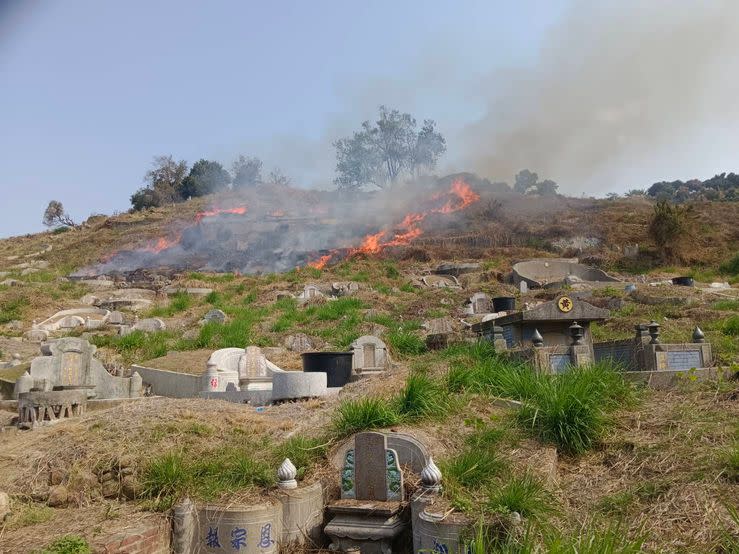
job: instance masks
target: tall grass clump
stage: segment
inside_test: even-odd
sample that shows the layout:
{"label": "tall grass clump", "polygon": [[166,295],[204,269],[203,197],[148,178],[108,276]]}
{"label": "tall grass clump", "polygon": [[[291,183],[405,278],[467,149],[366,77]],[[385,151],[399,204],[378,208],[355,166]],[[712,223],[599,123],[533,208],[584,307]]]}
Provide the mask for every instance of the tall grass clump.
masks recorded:
{"label": "tall grass clump", "polygon": [[541,519],[546,515],[555,511],[555,505],[552,495],[547,491],[542,482],[529,472],[519,476],[514,476],[493,491],[488,500],[487,506],[490,510],[501,513],[509,513],[516,512],[526,519]]}
{"label": "tall grass clump", "polygon": [[187,310],[192,304],[192,297],[185,292],[177,292],[172,296],[168,305],[159,307],[152,308],[149,312],[149,317],[170,317],[180,312]]}
{"label": "tall grass clump", "polygon": [[634,397],[633,389],[618,372],[605,364],[572,369],[561,375],[537,375],[529,398],[525,398],[522,407],[517,413],[517,418],[521,425],[532,432],[542,441],[553,443],[562,451],[572,454],[581,454],[594,446],[610,422],[609,414],[620,405],[630,403]]}
{"label": "tall grass clump", "polygon": [[719,267],[719,271],[724,274],[733,275],[739,275],[739,252],[730,259],[723,263]]}
{"label": "tall grass clump", "polygon": [[273,449],[273,466],[276,467],[286,458],[290,459],[297,469],[298,473],[298,479],[302,478],[308,468],[326,455],[327,449],[329,443],[320,438],[311,438],[301,435],[295,435]]}
{"label": "tall grass clump", "polygon": [[646,539],[640,535],[631,539],[620,523],[610,525],[604,529],[599,529],[594,526],[584,529],[578,536],[560,537],[549,537],[547,541],[547,552],[552,554],[642,554]]}
{"label": "tall grass clump", "polygon": [[727,479],[732,482],[739,483],[739,442],[730,448],[724,455],[724,469]]}
{"label": "tall grass clump", "polygon": [[315,307],[314,313],[317,320],[322,321],[335,321],[364,307],[363,302],[359,298],[343,297]]}
{"label": "tall grass clump", "polygon": [[735,337],[739,336],[739,315],[733,315],[728,318],[722,323],[721,328],[721,332],[726,336]]}
{"label": "tall grass clump", "polygon": [[406,380],[405,386],[396,398],[397,412],[403,417],[413,420],[442,417],[448,413],[451,404],[449,396],[444,387],[430,376],[419,373],[412,373]]}
{"label": "tall grass clump", "polygon": [[390,401],[377,397],[370,397],[354,400],[346,400],[339,405],[333,416],[333,427],[337,436],[342,438],[361,431],[387,427],[397,424],[401,420],[399,415]]}
{"label": "tall grass clump", "polygon": [[406,329],[397,329],[387,333],[386,340],[390,345],[394,353],[410,356],[415,356],[424,353],[427,349],[426,344],[423,339],[411,331]]}

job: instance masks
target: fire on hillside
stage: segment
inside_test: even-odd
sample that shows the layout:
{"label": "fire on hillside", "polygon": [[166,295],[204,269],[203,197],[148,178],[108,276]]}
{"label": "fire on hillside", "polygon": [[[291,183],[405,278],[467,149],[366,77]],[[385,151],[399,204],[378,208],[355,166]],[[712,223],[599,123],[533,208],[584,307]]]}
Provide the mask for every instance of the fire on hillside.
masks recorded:
{"label": "fire on hillside", "polygon": [[448,188],[429,194],[427,188],[422,196],[407,191],[403,194],[384,192],[359,197],[328,193],[310,193],[293,190],[272,191],[272,197],[256,190],[240,198],[236,206],[213,208],[196,214],[193,221],[139,246],[114,252],[99,263],[78,273],[78,277],[131,272],[143,268],[200,269],[214,271],[236,271],[244,273],[278,272],[305,266],[319,268],[356,255],[375,255],[390,247],[401,247],[411,243],[429,229],[444,225],[443,220],[478,201],[481,196],[462,179],[457,177]]}

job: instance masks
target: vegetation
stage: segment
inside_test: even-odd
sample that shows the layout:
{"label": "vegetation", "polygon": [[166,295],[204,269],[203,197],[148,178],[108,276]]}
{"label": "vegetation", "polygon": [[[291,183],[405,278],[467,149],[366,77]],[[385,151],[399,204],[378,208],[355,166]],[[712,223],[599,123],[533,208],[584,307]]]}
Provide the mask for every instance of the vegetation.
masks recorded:
{"label": "vegetation", "polygon": [[88,544],[83,538],[76,535],[67,535],[58,539],[57,539],[50,544],[46,548],[42,550],[40,554],[89,554],[93,551]]}
{"label": "vegetation", "polygon": [[46,226],[51,227],[55,227],[59,226],[69,228],[77,226],[71,218],[65,211],[62,203],[56,200],[52,200],[48,204],[43,216],[42,223]]}
{"label": "vegetation", "polygon": [[360,431],[388,427],[398,423],[400,418],[397,412],[387,400],[377,397],[368,397],[354,400],[345,400],[338,407],[334,415],[333,422],[334,431],[338,437],[345,437]]}
{"label": "vegetation", "polygon": [[692,225],[695,214],[692,205],[681,206],[672,204],[665,200],[660,200],[655,204],[648,230],[649,235],[660,250],[660,254],[665,261],[680,260],[685,241],[692,237]]}
{"label": "vegetation", "polygon": [[547,179],[543,181],[539,182],[537,173],[529,171],[528,169],[524,169],[516,174],[513,190],[521,194],[536,194],[542,196],[552,196],[557,194],[558,185],[554,181]]}
{"label": "vegetation", "polygon": [[695,179],[684,182],[680,180],[669,182],[664,181],[655,183],[648,188],[647,193],[650,197],[680,203],[686,202],[690,200],[739,201],[739,175],[732,173],[722,173],[703,181]]}
{"label": "vegetation", "polygon": [[434,120],[424,120],[421,130],[417,130],[417,122],[410,114],[404,113],[381,106],[379,110],[379,119],[373,124],[368,121],[364,122],[360,131],[354,133],[352,137],[344,138],[335,142],[337,161],[335,182],[341,190],[357,190],[369,184],[381,188],[397,182],[404,175],[416,176],[423,169],[433,169],[441,156],[446,150],[445,138],[436,130]]}

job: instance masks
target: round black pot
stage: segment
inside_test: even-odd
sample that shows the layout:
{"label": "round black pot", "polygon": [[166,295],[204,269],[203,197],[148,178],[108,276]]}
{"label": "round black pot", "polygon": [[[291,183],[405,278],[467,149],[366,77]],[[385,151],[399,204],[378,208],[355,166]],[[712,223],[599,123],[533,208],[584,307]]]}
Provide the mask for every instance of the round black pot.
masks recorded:
{"label": "round black pot", "polygon": [[694,286],[694,280],[692,277],[682,276],[683,277],[678,277],[672,278],[672,282],[674,285],[685,286]]}
{"label": "round black pot", "polygon": [[496,297],[492,299],[493,309],[495,312],[508,311],[515,311],[515,297]]}
{"label": "round black pot", "polygon": [[353,352],[309,352],[302,354],[302,364],[304,372],[323,372],[327,374],[327,387],[342,387],[347,384],[350,380],[352,372],[352,366]]}

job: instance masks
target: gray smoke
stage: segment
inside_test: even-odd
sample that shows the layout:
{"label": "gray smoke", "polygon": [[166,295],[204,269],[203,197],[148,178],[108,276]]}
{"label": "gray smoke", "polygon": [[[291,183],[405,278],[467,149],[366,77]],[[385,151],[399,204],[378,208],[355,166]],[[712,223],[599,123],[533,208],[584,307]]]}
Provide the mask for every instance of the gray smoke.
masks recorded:
{"label": "gray smoke", "polygon": [[739,82],[739,51],[734,44],[739,33],[739,1],[661,1],[575,2],[562,21],[544,39],[537,63],[531,68],[496,72],[479,85],[489,91],[485,116],[459,132],[460,147],[455,148],[461,165],[492,179],[510,179],[519,169],[528,168],[560,182],[566,192],[601,192],[647,186],[655,180],[696,177],[693,171],[719,172],[738,168],[713,165],[735,161],[722,131],[738,123],[739,105],[736,98]]}

